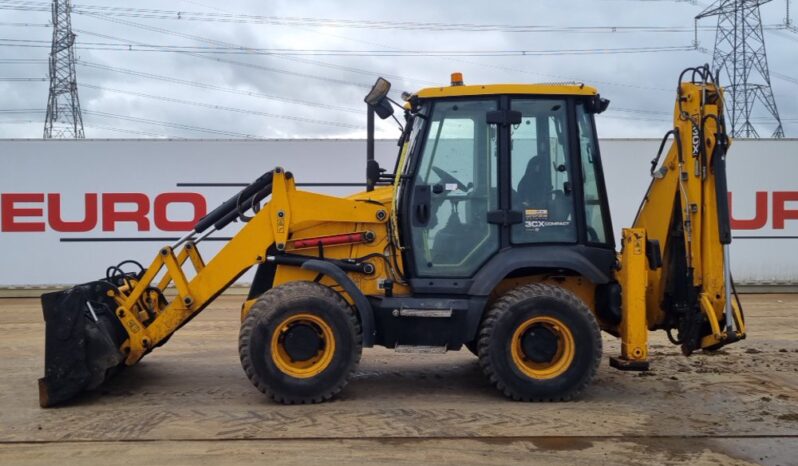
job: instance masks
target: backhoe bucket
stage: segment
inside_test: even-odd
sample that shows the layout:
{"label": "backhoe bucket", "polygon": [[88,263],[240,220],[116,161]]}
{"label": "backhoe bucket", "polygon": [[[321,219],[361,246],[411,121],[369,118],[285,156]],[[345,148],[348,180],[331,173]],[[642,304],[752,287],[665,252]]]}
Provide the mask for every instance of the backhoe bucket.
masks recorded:
{"label": "backhoe bucket", "polygon": [[46,327],[45,338],[45,375],[39,381],[40,407],[49,407],[66,401],[84,391],[96,388],[122,364],[125,358],[119,348],[127,338],[126,332],[114,314],[116,303],[106,294],[111,286],[108,282],[98,281],[80,285],[63,291],[44,294],[41,298]]}

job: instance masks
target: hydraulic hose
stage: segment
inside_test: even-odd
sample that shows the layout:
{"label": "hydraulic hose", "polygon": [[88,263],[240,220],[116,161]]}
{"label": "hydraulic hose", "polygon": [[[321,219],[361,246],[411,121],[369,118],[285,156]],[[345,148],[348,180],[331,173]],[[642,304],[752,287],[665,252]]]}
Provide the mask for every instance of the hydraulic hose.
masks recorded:
{"label": "hydraulic hose", "polygon": [[[193,230],[197,234],[201,233],[211,226],[215,226],[219,229],[218,225],[225,226],[238,216],[238,207],[240,202],[245,205],[253,199],[259,193],[265,190],[266,187],[271,185],[273,177],[273,172],[269,171],[260,177],[198,221]],[[231,217],[232,213],[236,214]]]}

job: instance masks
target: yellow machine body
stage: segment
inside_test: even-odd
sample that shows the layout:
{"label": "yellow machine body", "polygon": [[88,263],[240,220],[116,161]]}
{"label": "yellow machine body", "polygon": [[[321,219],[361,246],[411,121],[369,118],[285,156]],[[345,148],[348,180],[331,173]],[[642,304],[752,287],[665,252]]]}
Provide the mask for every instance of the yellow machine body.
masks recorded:
{"label": "yellow machine body", "polygon": [[[199,235],[189,235],[180,245],[162,248],[149,266],[138,275],[125,274],[104,293],[113,301],[113,314],[124,329],[125,337],[118,348],[125,365],[132,365],[165,341],[252,267],[270,263],[272,275],[266,290],[298,282],[315,282],[334,290],[364,320],[362,296],[415,300],[414,289],[404,277],[407,273],[404,254],[410,247],[400,233],[405,223],[400,206],[402,175],[409,170],[412,133],[407,133],[399,152],[396,173],[391,181],[375,189],[340,198],[297,190],[292,175],[279,168],[271,172],[269,198],[209,262],[205,262],[197,247]],[[648,368],[648,332],[655,329],[678,330],[685,334],[697,333],[697,343],[685,350],[714,348],[745,337],[745,326],[738,302],[730,302],[728,266],[721,240],[717,199],[717,187],[711,157],[722,137],[722,93],[716,84],[705,81],[680,83],[674,115],[675,140],[657,167],[652,167],[652,181],[633,225],[623,230],[617,261],[611,280],[620,288],[619,319],[608,318],[597,295],[599,284],[576,271],[554,266],[551,270],[512,274],[500,280],[482,303],[486,309],[501,305],[518,289],[565,290],[593,314],[601,329],[621,339],[621,356],[612,359],[612,365],[622,369]],[[598,101],[597,89],[582,85],[456,85],[423,89],[410,97],[405,108],[409,113],[419,101],[478,98],[489,96],[574,96]],[[574,335],[554,317],[533,317],[527,322],[549,324],[551,336],[566,335],[572,343],[556,346],[556,353],[573,358]],[[75,390],[56,395],[49,371],[41,383],[43,407],[71,397]],[[264,293],[254,290],[242,305],[241,320],[246,321]],[[555,372],[528,362],[528,374],[563,372],[571,359],[558,359]],[[702,317],[691,306],[679,307],[679,289],[689,298],[693,292]],[[322,270],[316,262],[326,262],[344,271],[346,279]],[[417,299],[393,314],[432,312],[412,307],[420,305]],[[324,324],[322,339],[329,339],[332,329]],[[283,354],[280,365],[290,365],[292,359]],[[189,262],[194,269],[193,277],[183,269]],[[513,358],[525,357],[514,348]],[[374,337],[364,335],[364,346]],[[240,199],[234,202],[242,216]],[[727,321],[730,307],[734,322]],[[175,294],[169,301],[164,295]]]}

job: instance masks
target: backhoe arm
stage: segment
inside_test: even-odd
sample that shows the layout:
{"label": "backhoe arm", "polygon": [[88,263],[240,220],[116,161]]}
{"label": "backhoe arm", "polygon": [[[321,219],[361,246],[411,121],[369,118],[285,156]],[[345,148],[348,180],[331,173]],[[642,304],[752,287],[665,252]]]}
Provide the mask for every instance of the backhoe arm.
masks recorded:
{"label": "backhoe arm", "polygon": [[[740,305],[733,290],[729,264],[729,247],[731,236],[726,179],[726,153],[731,142],[725,131],[722,89],[714,82],[708,66],[685,70],[680,77],[674,112],[674,128],[667,133],[651,166],[652,181],[631,228],[624,230],[619,281],[623,290],[622,321],[619,329],[622,339],[622,356],[612,364],[623,368],[647,365],[647,330],[664,329],[673,343],[680,344],[684,353],[688,354],[697,349],[715,349],[745,337],[745,326]],[[661,157],[667,140],[672,137],[673,141],[666,155]],[[681,81],[687,73],[691,75],[690,81]]]}

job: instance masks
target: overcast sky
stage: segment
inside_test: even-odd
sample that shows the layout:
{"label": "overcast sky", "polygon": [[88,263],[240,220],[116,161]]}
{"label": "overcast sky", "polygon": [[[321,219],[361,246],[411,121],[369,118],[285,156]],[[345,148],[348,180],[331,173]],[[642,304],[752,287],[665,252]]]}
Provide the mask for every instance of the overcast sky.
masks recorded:
{"label": "overcast sky", "polygon": [[[683,68],[711,61],[714,31],[702,31],[698,38],[709,54],[694,50],[641,53],[494,57],[342,56],[277,56],[258,54],[229,54],[98,50],[89,43],[165,45],[187,47],[240,47],[265,49],[408,50],[422,51],[543,50],[691,46],[693,32],[560,32],[442,31],[318,26],[307,20],[300,25],[253,24],[74,14],[72,20],[77,36],[77,76],[87,138],[158,137],[214,138],[241,135],[270,138],[363,137],[365,133],[364,95],[377,76],[386,76],[393,84],[394,95],[436,84],[447,85],[451,71],[461,71],[467,83],[579,81],[594,85],[613,103],[599,119],[599,132],[602,137],[658,137],[669,128],[677,75]],[[232,0],[111,2],[106,0],[85,0],[75,4],[248,15],[398,22],[457,23],[549,26],[636,26],[693,28],[693,18],[709,1],[557,0],[492,2],[483,0],[462,0],[458,2],[404,1],[274,1]],[[794,81],[772,76],[775,97],[788,137],[798,137],[798,33],[768,29],[765,34],[770,70]],[[40,113],[0,113],[0,138],[41,138],[48,91],[46,81],[9,82],[0,80],[0,110],[31,109]],[[50,41],[49,12],[0,10],[0,38]],[[45,78],[47,62],[9,64],[2,58],[47,59],[49,47],[0,47],[0,78]],[[785,0],[776,0],[762,7],[763,22],[769,25],[784,24]],[[379,136],[396,137],[395,124],[380,121]],[[773,124],[759,124],[760,135],[771,135]],[[157,123],[122,120],[115,115],[151,120]],[[216,130],[222,133],[189,130],[186,126]],[[715,18],[705,20],[701,25],[715,27]],[[124,74],[107,67],[134,71]],[[170,79],[153,79],[141,73]],[[164,126],[157,121],[185,127]]]}

